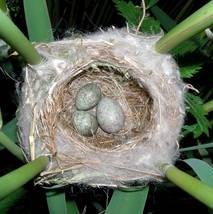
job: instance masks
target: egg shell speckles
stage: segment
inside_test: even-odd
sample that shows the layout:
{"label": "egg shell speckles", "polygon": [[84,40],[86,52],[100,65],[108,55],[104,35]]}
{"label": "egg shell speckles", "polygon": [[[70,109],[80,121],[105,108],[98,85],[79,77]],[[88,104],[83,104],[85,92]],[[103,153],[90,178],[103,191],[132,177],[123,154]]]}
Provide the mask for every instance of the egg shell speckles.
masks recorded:
{"label": "egg shell speckles", "polygon": [[97,105],[101,98],[101,90],[98,86],[97,84],[93,83],[89,83],[80,88],[80,89],[77,93],[75,103],[77,109],[80,110],[88,110],[92,108]]}
{"label": "egg shell speckles", "polygon": [[105,132],[110,133],[114,133],[118,132],[123,128],[124,124],[125,118],[123,110],[120,105],[117,101],[107,97],[103,97],[105,98],[102,98],[97,107],[97,113],[96,111],[97,118],[99,125]]}
{"label": "egg shell speckles", "polygon": [[98,128],[98,124],[95,116],[88,112],[82,111],[75,111],[73,114],[73,124],[76,130],[80,135],[85,136],[87,137],[92,136],[96,133]]}

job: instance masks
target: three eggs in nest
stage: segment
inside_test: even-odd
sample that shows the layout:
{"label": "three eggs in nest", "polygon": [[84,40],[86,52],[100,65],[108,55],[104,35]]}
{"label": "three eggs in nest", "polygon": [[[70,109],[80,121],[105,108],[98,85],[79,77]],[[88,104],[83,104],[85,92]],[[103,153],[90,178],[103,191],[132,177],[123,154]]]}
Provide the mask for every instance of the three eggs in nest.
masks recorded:
{"label": "three eggs in nest", "polygon": [[122,108],[118,101],[108,97],[102,95],[100,87],[95,83],[88,83],[80,88],[76,94],[75,103],[75,110],[72,116],[72,122],[75,129],[80,135],[87,137],[94,136],[96,133],[99,127],[105,132],[109,134],[117,133],[123,128],[125,120],[125,116]]}

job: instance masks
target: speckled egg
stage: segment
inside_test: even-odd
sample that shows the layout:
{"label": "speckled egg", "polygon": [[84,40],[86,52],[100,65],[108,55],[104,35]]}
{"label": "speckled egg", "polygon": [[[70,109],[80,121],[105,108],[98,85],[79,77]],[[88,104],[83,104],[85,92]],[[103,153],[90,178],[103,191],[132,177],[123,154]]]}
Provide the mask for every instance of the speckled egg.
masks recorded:
{"label": "speckled egg", "polygon": [[74,127],[79,134],[83,136],[88,136],[86,137],[92,136],[96,134],[98,128],[98,124],[95,116],[88,112],[82,111],[75,111],[73,114],[73,123]]}
{"label": "speckled egg", "polygon": [[123,128],[125,119],[124,113],[122,108],[118,102],[117,101],[107,97],[103,97],[105,98],[102,98],[97,107],[96,113],[98,122],[100,127],[102,128],[102,130],[108,133],[114,133],[118,132]]}
{"label": "speckled egg", "polygon": [[75,103],[77,109],[80,110],[88,110],[92,108],[97,105],[101,98],[101,90],[98,86],[97,84],[93,83],[89,83],[81,87],[77,93]]}

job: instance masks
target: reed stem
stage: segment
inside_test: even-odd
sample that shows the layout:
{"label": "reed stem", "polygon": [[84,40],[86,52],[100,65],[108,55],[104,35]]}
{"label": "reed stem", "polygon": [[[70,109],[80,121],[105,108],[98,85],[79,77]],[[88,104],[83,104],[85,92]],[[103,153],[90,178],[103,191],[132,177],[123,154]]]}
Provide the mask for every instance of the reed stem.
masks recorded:
{"label": "reed stem", "polygon": [[210,208],[213,208],[213,188],[209,186],[197,179],[180,170],[174,166],[172,165],[168,165],[168,164],[164,166],[163,169],[168,180],[175,184],[179,187],[198,200],[203,203]]}
{"label": "reed stem", "polygon": [[157,52],[162,53],[166,53],[168,52],[184,41],[196,34],[207,28],[213,24],[213,0],[211,0],[211,1],[198,10],[190,16],[175,27],[164,36],[156,43],[155,48]]}
{"label": "reed stem", "polygon": [[209,101],[203,105],[203,109],[204,107],[205,112],[209,113],[209,112],[213,111],[213,100],[211,100]]}
{"label": "reed stem", "polygon": [[15,156],[20,160],[23,162],[25,161],[25,160],[22,150],[6,135],[1,131],[0,132],[0,144],[4,147],[11,153]]}
{"label": "reed stem", "polygon": [[4,198],[8,195],[13,192],[33,178],[46,168],[46,165],[47,167],[49,161],[48,157],[44,156],[42,156],[25,165],[1,177],[0,178],[0,200]]}
{"label": "reed stem", "polygon": [[36,50],[28,40],[23,34],[14,24],[1,9],[0,11],[0,38],[1,38],[6,42],[14,49],[25,59],[27,63],[32,64],[38,64],[40,63],[42,58],[41,57]]}

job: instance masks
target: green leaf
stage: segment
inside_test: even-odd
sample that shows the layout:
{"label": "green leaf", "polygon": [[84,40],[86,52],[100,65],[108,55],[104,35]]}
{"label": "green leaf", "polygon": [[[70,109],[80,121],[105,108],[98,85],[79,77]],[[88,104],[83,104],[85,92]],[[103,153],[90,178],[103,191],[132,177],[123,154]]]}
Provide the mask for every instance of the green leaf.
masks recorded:
{"label": "green leaf", "polygon": [[17,125],[16,127],[17,119],[15,118],[13,119],[5,125],[3,126],[1,131],[10,138],[13,142],[17,142]]}
{"label": "green leaf", "polygon": [[4,214],[9,213],[10,209],[11,208],[15,206],[16,205],[16,201],[17,202],[28,192],[22,187],[20,188],[2,200],[0,202],[0,213]]}
{"label": "green leaf", "polygon": [[207,144],[202,144],[195,146],[190,147],[182,148],[179,149],[180,152],[186,152],[194,150],[202,149],[213,148],[213,143],[205,143]]}
{"label": "green leaf", "polygon": [[128,22],[130,26],[137,26],[139,22],[141,17],[142,17],[142,13],[141,9],[135,6],[131,1],[127,2],[126,2],[122,0],[113,0],[118,11],[121,16]]}
{"label": "green leaf", "polygon": [[195,65],[185,66],[180,68],[180,73],[182,78],[189,78],[193,77],[196,73],[198,73],[202,67],[201,68],[201,64],[193,64]]}
{"label": "green leaf", "polygon": [[186,93],[186,95],[185,100],[188,107],[187,111],[191,114],[193,115],[196,120],[198,125],[202,132],[203,133],[205,133],[208,137],[209,135],[209,130],[210,124],[206,117],[205,118],[206,112],[204,111],[203,104],[203,103],[200,97],[194,95],[190,93]]}
{"label": "green leaf", "polygon": [[67,200],[66,202],[67,210],[67,214],[79,214],[80,213],[76,204],[74,201]]}
{"label": "green leaf", "polygon": [[65,192],[57,191],[48,191],[47,193],[46,191],[47,201],[49,212],[51,214],[79,214],[79,212],[76,203],[73,201],[66,201],[65,194]]}
{"label": "green leaf", "polygon": [[160,33],[161,29],[160,26],[160,22],[156,20],[152,17],[145,17],[143,21],[142,26],[141,25],[140,31],[146,33],[151,34],[155,34]]}
{"label": "green leaf", "polygon": [[176,56],[184,56],[186,54],[194,52],[198,47],[196,43],[194,42],[196,41],[191,40],[187,40],[185,41],[180,44],[175,48],[171,51],[171,55],[172,54]]}
{"label": "green leaf", "polygon": [[131,214],[129,213],[139,214],[143,213],[143,212],[147,198],[149,187],[147,186],[142,189],[134,192],[128,191],[115,190],[108,206],[105,213],[108,214],[117,214],[118,212],[124,214]]}
{"label": "green leaf", "polygon": [[152,7],[151,10],[152,14],[156,17],[157,21],[158,19],[163,28],[167,31],[171,30],[175,25],[176,27],[176,22],[172,19],[161,9],[157,6],[156,5]]}
{"label": "green leaf", "polygon": [[50,42],[54,40],[50,21],[47,7],[46,2],[47,1],[41,0],[24,0],[24,6],[25,16],[29,37],[30,41],[37,42]]}
{"label": "green leaf", "polygon": [[201,136],[203,132],[199,125],[196,123],[197,124],[189,125],[185,125],[183,126],[183,130],[182,135],[186,136],[191,133],[193,133],[193,136],[195,139]]}
{"label": "green leaf", "polygon": [[7,11],[6,1],[4,0],[0,0],[0,9],[4,12],[6,13]]}
{"label": "green leaf", "polygon": [[[2,127],[1,131],[13,142],[17,142],[16,126],[17,119],[15,118],[13,119],[5,125]],[[0,150],[4,148],[5,147],[0,146]]]}
{"label": "green leaf", "polygon": [[146,9],[148,9],[154,6],[159,0],[147,0],[146,3]]}
{"label": "green leaf", "polygon": [[47,198],[47,202],[49,210],[49,213],[52,214],[67,214],[67,209],[66,205],[65,194],[64,192],[54,191],[48,191],[46,194]]}
{"label": "green leaf", "polygon": [[0,108],[0,130],[2,127],[3,123],[1,110]]}
{"label": "green leaf", "polygon": [[194,171],[202,181],[208,185],[213,187],[213,169],[210,165],[203,161],[197,159],[191,158],[193,159],[187,159],[183,161],[186,162]]}

